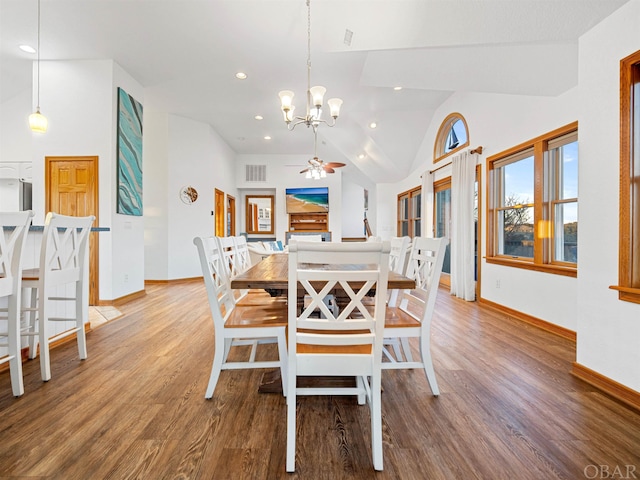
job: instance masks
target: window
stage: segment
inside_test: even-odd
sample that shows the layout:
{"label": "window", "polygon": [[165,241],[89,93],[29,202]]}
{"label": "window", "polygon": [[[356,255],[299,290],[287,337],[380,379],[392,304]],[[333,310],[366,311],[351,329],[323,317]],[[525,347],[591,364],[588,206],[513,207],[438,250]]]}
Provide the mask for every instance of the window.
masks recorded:
{"label": "window", "polygon": [[576,122],[520,145],[487,159],[489,200],[487,263],[496,263],[571,276],[577,276],[578,146],[578,135]]}
{"label": "window", "polygon": [[636,303],[640,303],[640,50],[621,61],[620,68],[620,175],[620,218],[619,263],[619,285],[611,287],[619,291],[619,299]]}
{"label": "window", "polygon": [[398,220],[397,233],[398,236],[408,236],[412,238],[421,236],[421,186],[398,195],[398,209],[397,216]]}
{"label": "window", "polygon": [[437,135],[434,150],[434,163],[438,162],[469,145],[468,136],[468,129],[464,117],[458,113],[453,113],[445,118],[440,127]]}

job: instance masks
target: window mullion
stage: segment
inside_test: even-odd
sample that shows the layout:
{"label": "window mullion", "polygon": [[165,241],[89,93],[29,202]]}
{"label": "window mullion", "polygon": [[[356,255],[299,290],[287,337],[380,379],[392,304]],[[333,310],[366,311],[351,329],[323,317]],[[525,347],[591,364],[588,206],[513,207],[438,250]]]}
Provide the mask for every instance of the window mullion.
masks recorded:
{"label": "window mullion", "polygon": [[534,186],[534,263],[543,264],[549,262],[549,228],[548,199],[545,198],[544,175],[544,155],[547,142],[537,142],[534,146],[534,177],[535,181]]}

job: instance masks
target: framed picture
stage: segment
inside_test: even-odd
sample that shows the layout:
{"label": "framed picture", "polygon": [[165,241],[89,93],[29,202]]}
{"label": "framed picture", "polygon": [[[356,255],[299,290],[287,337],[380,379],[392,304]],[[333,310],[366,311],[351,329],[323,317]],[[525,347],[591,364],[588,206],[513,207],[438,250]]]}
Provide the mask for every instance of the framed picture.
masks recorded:
{"label": "framed picture", "polygon": [[288,214],[295,213],[325,213],[329,211],[328,187],[309,187],[305,188],[288,188],[285,190],[286,200],[286,211]]}
{"label": "framed picture", "polygon": [[142,105],[122,89],[118,88],[117,140],[117,213],[136,216],[142,216],[143,212],[142,197],[142,157],[143,109]]}

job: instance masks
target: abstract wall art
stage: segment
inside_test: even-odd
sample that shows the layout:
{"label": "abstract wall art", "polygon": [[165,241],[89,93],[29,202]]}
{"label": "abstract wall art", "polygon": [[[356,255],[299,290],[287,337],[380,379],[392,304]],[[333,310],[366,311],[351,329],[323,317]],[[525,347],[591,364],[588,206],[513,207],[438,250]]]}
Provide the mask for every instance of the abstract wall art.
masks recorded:
{"label": "abstract wall art", "polygon": [[142,197],[142,157],[143,109],[142,105],[122,89],[118,87],[117,143],[117,181],[118,185],[117,198],[117,213],[136,216],[142,216],[143,212]]}

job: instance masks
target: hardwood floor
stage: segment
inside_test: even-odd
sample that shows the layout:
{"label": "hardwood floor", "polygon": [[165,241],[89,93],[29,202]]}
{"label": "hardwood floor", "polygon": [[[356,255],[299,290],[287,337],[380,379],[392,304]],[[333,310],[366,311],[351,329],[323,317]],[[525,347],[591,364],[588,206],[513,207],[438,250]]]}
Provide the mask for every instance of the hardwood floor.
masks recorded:
{"label": "hardwood floor", "polygon": [[282,395],[257,393],[263,371],[223,371],[212,401],[203,399],[212,361],[213,327],[202,282],[148,285],[148,295],[120,307],[124,316],[97,328],[88,335],[89,359],[80,362],[74,342],[52,350],[52,379],[47,384],[40,381],[38,359],[25,364],[25,395],[19,399],[12,398],[8,371],[0,374],[0,478],[97,479],[278,479],[531,479],[640,478],[640,414],[604,395],[569,374],[575,355],[573,343],[487,308],[451,298],[446,291],[439,291],[432,343],[441,396],[432,397],[423,371],[383,371],[384,472],[375,473],[371,462],[368,408],[350,398],[306,397],[299,401],[297,473],[285,474],[286,408]]}

